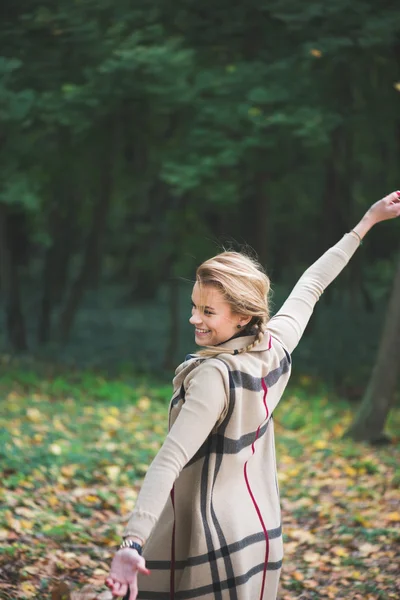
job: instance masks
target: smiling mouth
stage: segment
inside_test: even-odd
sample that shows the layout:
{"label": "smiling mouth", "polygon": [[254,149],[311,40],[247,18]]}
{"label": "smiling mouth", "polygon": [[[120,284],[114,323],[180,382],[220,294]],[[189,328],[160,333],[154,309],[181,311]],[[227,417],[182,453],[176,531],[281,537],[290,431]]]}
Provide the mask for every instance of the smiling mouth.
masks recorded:
{"label": "smiling mouth", "polygon": [[211,332],[211,330],[203,330],[195,328],[195,334],[198,335],[203,335],[207,334]]}

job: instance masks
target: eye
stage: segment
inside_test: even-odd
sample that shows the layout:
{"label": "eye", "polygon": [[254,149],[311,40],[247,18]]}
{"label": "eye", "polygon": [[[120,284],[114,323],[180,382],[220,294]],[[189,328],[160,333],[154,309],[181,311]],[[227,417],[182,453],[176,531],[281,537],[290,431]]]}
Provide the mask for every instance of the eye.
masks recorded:
{"label": "eye", "polygon": [[204,315],[205,314],[209,316],[211,316],[214,314],[207,309],[205,309],[204,311]]}

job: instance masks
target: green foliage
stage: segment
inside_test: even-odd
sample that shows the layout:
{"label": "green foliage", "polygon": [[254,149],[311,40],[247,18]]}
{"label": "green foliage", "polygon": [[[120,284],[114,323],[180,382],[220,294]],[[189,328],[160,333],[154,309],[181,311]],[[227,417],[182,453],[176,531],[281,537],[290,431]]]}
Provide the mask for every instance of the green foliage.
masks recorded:
{"label": "green foliage", "polygon": [[[0,205],[6,207],[7,218],[27,218],[23,240],[10,233],[25,250],[24,270],[19,272],[31,346],[36,352],[35,335],[48,317],[47,353],[81,362],[115,362],[135,360],[135,369],[160,368],[168,339],[167,326],[172,317],[165,298],[165,287],[177,278],[192,279],[195,266],[227,241],[250,244],[260,255],[274,281],[286,291],[305,267],[352,226],[371,201],[398,186],[398,91],[396,53],[400,19],[399,8],[346,0],[333,3],[253,0],[235,7],[224,1],[205,1],[199,11],[188,3],[157,0],[151,7],[122,0],[82,0],[68,3],[63,0],[54,6],[23,2],[1,13],[0,42],[4,54],[0,57]],[[364,380],[370,369],[384,301],[390,284],[398,241],[397,229],[384,226],[363,246],[363,257],[337,285],[340,295],[331,311],[324,306],[312,337],[305,339],[296,356],[299,368],[349,386]],[[56,321],[66,303],[67,294],[85,262],[84,253],[96,234],[90,272],[81,287],[97,287],[106,304],[116,284],[123,292],[123,302],[136,305],[127,319],[118,317],[122,301],[116,294],[106,311],[116,316],[113,329],[107,316],[93,308],[91,295],[85,304],[73,303],[76,325],[70,346],[62,349],[56,343],[61,325]],[[184,326],[176,349],[177,359],[192,345]],[[104,226],[97,225],[99,199],[106,188],[108,207],[104,214]],[[373,335],[359,345],[356,341],[360,324],[364,332],[370,315]],[[153,347],[154,332],[145,340],[149,320],[156,326],[158,348]],[[178,309],[183,323],[187,318],[185,310]],[[94,353],[92,339],[101,339]]]}

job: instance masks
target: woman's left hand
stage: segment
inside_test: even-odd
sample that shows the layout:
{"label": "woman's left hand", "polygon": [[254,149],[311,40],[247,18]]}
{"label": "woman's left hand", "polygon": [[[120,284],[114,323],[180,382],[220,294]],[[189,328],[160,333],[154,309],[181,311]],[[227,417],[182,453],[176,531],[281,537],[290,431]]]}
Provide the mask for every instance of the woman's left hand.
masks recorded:
{"label": "woman's left hand", "polygon": [[397,192],[393,192],[372,205],[367,213],[367,215],[371,216],[375,223],[395,218],[400,216],[400,191],[395,191]]}
{"label": "woman's left hand", "polygon": [[125,548],[118,551],[114,557],[111,566],[110,573],[105,582],[111,591],[113,595],[117,597],[124,596],[130,591],[130,600],[136,600],[138,592],[137,575],[140,573],[147,575],[151,572],[145,567],[145,559],[138,554],[137,550],[129,548]]}

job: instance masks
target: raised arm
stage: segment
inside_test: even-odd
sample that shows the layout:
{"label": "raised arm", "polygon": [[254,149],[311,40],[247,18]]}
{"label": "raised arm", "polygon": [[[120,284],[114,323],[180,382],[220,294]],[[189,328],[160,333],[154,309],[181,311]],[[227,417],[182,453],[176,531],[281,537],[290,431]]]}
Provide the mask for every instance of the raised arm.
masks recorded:
{"label": "raised arm", "polygon": [[336,278],[346,265],[357,249],[362,239],[374,225],[381,221],[395,218],[400,216],[400,191],[392,193],[374,204],[370,208],[358,224],[335,245],[326,252],[312,265],[304,273],[281,308],[268,324],[268,329],[271,334],[280,340],[290,353],[294,350],[298,343],[312,314],[315,305],[326,287]]}

